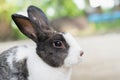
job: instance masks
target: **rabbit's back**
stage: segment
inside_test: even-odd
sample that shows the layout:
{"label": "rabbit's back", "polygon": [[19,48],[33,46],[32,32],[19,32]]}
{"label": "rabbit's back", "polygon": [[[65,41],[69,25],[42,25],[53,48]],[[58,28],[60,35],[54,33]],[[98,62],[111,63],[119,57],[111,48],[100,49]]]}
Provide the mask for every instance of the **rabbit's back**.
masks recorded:
{"label": "rabbit's back", "polygon": [[28,74],[26,63],[27,59],[27,55],[22,55],[26,53],[21,52],[28,47],[24,46],[21,46],[19,47],[15,47],[11,48],[6,51],[4,51],[4,52],[0,54],[0,80],[27,80]]}

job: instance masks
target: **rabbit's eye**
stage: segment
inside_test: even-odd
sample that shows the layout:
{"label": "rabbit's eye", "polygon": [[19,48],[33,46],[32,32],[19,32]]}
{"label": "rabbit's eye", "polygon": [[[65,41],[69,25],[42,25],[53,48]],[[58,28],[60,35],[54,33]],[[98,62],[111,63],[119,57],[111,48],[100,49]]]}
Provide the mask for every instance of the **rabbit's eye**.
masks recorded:
{"label": "rabbit's eye", "polygon": [[53,42],[53,46],[56,48],[65,48],[65,47],[62,41],[58,40],[56,40]]}

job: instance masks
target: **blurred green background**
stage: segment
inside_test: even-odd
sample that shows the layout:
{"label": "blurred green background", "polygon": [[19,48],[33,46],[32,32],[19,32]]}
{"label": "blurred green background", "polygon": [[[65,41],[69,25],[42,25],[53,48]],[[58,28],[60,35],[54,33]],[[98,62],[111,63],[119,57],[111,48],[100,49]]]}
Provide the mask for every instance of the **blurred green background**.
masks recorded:
{"label": "blurred green background", "polygon": [[76,36],[85,36],[97,34],[102,34],[110,32],[120,32],[120,1],[118,0],[109,0],[109,2],[105,1],[91,0],[1,0],[0,3],[0,41],[16,40],[21,39],[25,39],[26,37],[22,34],[19,31],[16,26],[12,21],[11,16],[11,14],[15,13],[24,14],[24,15],[26,14],[26,10],[29,5],[34,5],[40,8],[45,12],[49,19],[52,27],[59,31],[64,31],[69,32]]}

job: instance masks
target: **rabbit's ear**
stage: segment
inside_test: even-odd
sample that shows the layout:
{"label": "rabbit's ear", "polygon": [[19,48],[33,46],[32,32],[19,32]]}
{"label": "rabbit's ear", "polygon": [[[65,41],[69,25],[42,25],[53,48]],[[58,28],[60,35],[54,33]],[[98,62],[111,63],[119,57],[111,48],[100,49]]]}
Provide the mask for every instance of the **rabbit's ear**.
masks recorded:
{"label": "rabbit's ear", "polygon": [[24,34],[28,37],[35,41],[37,41],[36,31],[33,26],[30,20],[26,17],[21,15],[15,14],[13,14],[12,17],[13,20],[23,34]]}
{"label": "rabbit's ear", "polygon": [[28,15],[32,22],[36,24],[38,26],[39,26],[40,29],[45,30],[51,30],[49,26],[49,22],[46,16],[42,10],[34,6],[29,6],[27,12],[28,10]]}

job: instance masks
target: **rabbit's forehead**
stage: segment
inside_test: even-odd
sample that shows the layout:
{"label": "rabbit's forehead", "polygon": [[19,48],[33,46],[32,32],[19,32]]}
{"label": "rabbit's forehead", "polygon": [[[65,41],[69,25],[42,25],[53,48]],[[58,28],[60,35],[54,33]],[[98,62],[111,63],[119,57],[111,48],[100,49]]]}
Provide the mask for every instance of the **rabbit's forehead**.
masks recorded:
{"label": "rabbit's forehead", "polygon": [[60,39],[65,40],[64,35],[63,37],[64,33],[55,33],[52,38],[55,39],[62,40]]}
{"label": "rabbit's forehead", "polygon": [[60,33],[58,34],[62,36],[62,37],[66,42],[69,46],[74,47],[72,46],[79,48],[77,47],[81,48],[80,47],[75,38],[69,33]]}

